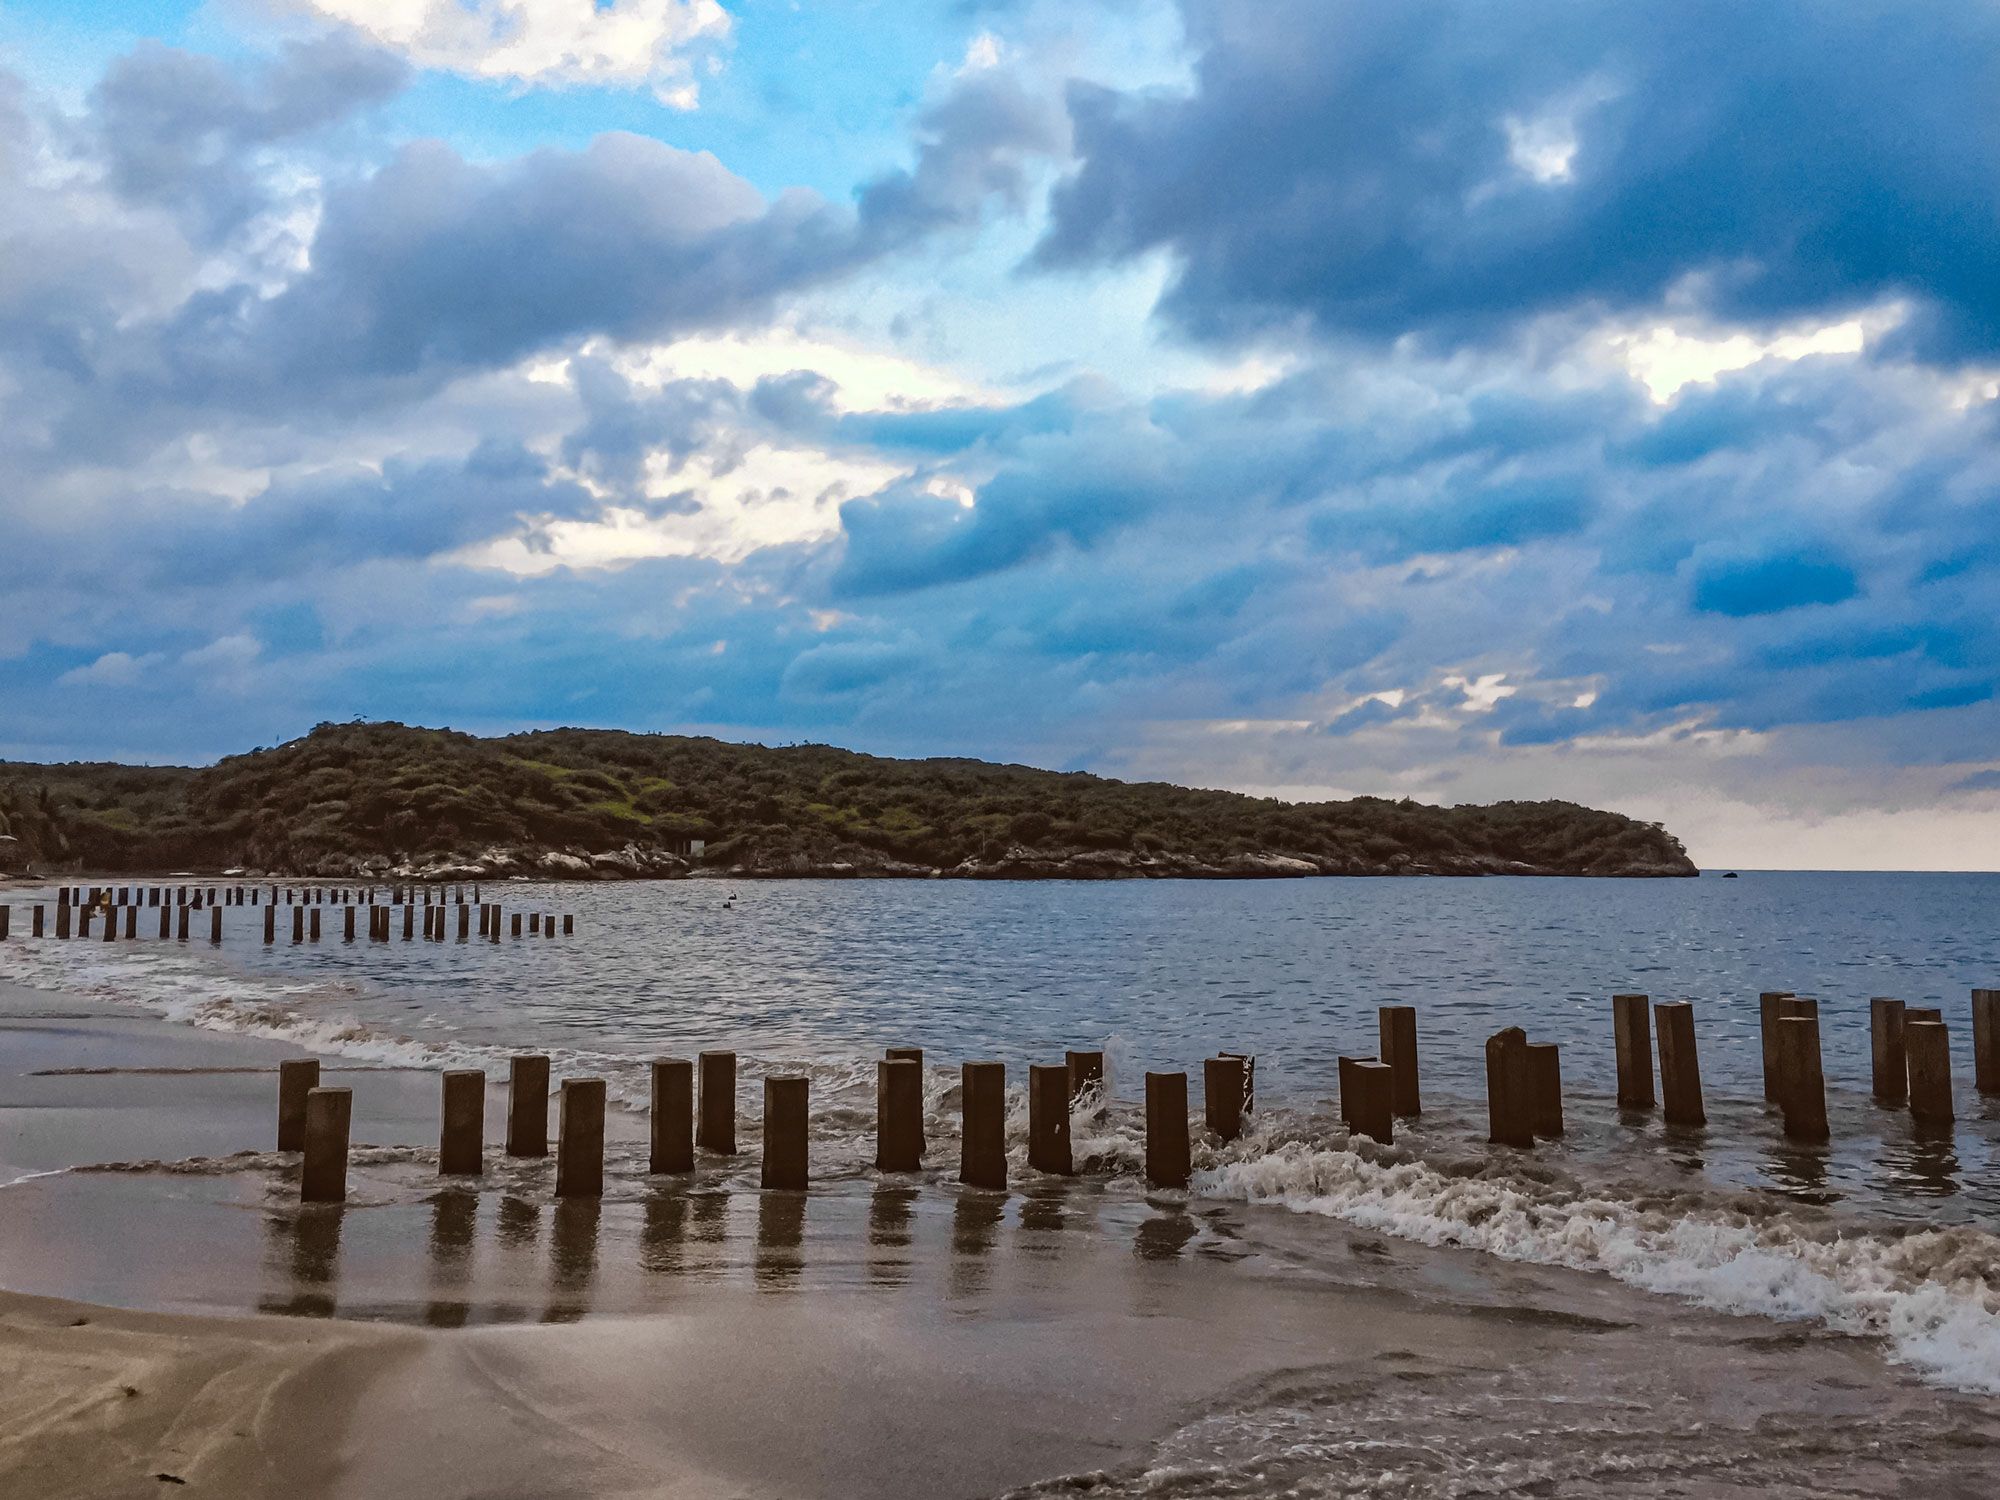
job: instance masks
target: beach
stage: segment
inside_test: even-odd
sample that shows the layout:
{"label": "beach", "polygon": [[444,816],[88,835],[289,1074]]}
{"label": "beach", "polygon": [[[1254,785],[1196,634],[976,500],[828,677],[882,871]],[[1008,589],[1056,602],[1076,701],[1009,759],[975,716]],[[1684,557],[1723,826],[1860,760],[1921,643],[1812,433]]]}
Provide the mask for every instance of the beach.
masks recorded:
{"label": "beach", "polygon": [[475,1190],[435,1180],[436,1074],[326,1056],[327,1081],[357,1088],[353,1189],[345,1206],[299,1206],[295,1160],[269,1151],[276,1062],[297,1047],[177,1025],[100,997],[0,985],[0,1307],[0,1490],[53,1497],[188,1493],[307,1496],[964,1496],[1078,1491],[1112,1495],[1594,1493],[1983,1493],[2000,1448],[1994,1402],[1921,1383],[1872,1342],[1690,1307],[1592,1274],[1425,1246],[1275,1208],[1026,1180],[1007,1196],[957,1189],[942,1170],[917,1181],[835,1182],[803,1195],[759,1193],[727,1168],[666,1186],[630,1169],[642,1122],[613,1111],[610,1181],[602,1204],[554,1203],[546,1163],[491,1161]]}

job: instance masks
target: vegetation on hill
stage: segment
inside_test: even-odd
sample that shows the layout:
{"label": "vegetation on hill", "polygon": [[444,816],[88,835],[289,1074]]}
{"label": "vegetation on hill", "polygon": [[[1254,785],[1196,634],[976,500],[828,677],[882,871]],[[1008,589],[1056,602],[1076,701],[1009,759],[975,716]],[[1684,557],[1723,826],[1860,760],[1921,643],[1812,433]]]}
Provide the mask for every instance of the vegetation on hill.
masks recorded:
{"label": "vegetation on hill", "polygon": [[415,868],[615,875],[723,871],[738,874],[879,873],[1008,876],[1407,873],[1695,874],[1680,843],[1658,826],[1556,800],[1447,808],[1372,798],[1308,804],[961,759],[893,760],[817,745],[772,748],[691,737],[566,729],[489,738],[391,723],[321,725],[302,738],[197,769],[0,763],[0,812],[23,860],[108,871],[241,868],[302,874]]}

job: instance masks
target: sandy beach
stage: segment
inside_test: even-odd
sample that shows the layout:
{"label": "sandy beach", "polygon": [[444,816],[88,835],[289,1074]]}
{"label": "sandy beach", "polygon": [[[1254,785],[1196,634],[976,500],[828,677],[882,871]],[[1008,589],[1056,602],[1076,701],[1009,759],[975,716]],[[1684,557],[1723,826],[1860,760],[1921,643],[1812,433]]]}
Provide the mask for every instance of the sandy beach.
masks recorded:
{"label": "sandy beach", "polygon": [[[493,1162],[477,1189],[437,1187],[434,1074],[325,1061],[330,1079],[357,1088],[354,1195],[336,1209],[298,1206],[295,1161],[268,1150],[278,1042],[180,1027],[100,999],[0,986],[0,1457],[5,1492],[51,1497],[189,1493],[306,1496],[984,1496],[1014,1491],[1165,1495],[1544,1492],[1892,1494],[1920,1479],[1937,1494],[1979,1494],[2000,1446],[1993,1405],[1919,1385],[1867,1343],[1689,1309],[1600,1278],[1425,1248],[1278,1211],[1035,1183],[1002,1198],[927,1179],[761,1195],[728,1170],[667,1187],[617,1168],[602,1204],[553,1204],[546,1163]],[[637,1140],[637,1123],[613,1113],[613,1162]]]}

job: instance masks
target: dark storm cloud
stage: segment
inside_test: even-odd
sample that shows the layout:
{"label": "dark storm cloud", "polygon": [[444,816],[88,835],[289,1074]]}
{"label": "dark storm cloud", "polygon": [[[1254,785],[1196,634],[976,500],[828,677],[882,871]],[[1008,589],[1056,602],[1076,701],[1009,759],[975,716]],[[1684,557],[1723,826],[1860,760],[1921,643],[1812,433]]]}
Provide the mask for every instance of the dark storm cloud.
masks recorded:
{"label": "dark storm cloud", "polygon": [[1673,295],[1716,317],[1754,322],[1842,313],[1892,297],[1915,304],[1910,337],[1938,359],[2000,351],[2000,218],[1992,210],[2000,169],[2000,10],[1988,4],[1882,6],[1867,0],[1531,0],[1517,5],[1468,0],[1182,0],[1198,68],[1188,95],[1079,89],[1071,97],[1080,170],[1058,193],[1040,262],[1070,267],[1167,249],[1180,268],[1164,309],[1180,326],[1209,339],[1295,325],[1388,340],[1415,333],[1447,344],[1489,339],[1543,314],[1654,313]]}

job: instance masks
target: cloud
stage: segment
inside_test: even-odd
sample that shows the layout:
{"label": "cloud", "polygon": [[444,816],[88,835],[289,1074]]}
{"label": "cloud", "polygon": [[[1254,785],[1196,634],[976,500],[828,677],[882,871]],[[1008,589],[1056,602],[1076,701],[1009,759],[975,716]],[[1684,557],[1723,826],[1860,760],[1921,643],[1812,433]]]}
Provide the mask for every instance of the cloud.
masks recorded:
{"label": "cloud", "polygon": [[728,38],[731,18],[716,0],[453,0],[295,0],[301,6],[349,26],[425,68],[448,70],[474,77],[544,85],[649,86],[660,101],[674,108],[693,108],[699,94],[690,58]]}
{"label": "cloud", "polygon": [[1735,617],[1777,613],[1810,605],[1832,605],[1851,599],[1860,591],[1853,568],[1828,550],[1809,546],[1743,550],[1728,545],[1698,554],[1691,572],[1693,604],[1698,609]]}
{"label": "cloud", "polygon": [[140,682],[142,674],[162,660],[156,653],[137,657],[122,651],[113,651],[101,655],[87,665],[64,672],[56,680],[59,686],[128,687]]}
{"label": "cloud", "polygon": [[1890,17],[1866,0],[1738,5],[1725,0],[1543,0],[1497,7],[1474,0],[1284,0],[1249,8],[1223,0],[1182,0],[1190,42],[1198,54],[1192,91],[1128,93],[1079,85],[1070,96],[1080,170],[1059,189],[1037,259],[1046,267],[1079,267],[1166,250],[1179,269],[1162,307],[1181,328],[1209,340],[1298,327],[1388,341],[1414,335],[1448,346],[1506,338],[1534,318],[1656,316],[1672,306],[1747,325],[1837,315],[1895,300],[1910,304],[1909,344],[1940,360],[2000,353],[2000,224],[1989,210],[2000,141],[1988,103],[2000,44],[2000,12],[1988,5],[1905,7]]}

